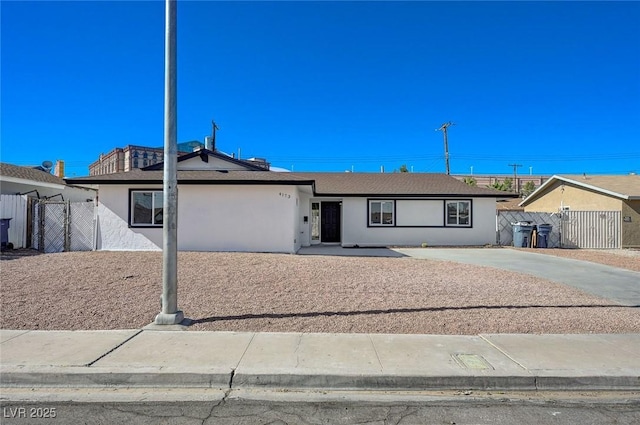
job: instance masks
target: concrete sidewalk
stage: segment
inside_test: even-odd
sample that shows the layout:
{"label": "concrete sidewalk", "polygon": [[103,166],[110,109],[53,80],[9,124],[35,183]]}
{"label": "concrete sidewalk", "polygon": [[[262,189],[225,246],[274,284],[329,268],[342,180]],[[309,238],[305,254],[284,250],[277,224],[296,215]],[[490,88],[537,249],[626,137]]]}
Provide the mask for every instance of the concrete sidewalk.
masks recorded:
{"label": "concrete sidewalk", "polygon": [[255,388],[345,390],[640,390],[640,334],[613,335],[540,335],[500,334],[469,336],[353,334],[256,333],[175,331],[155,330],[151,327],[143,330],[103,331],[0,331],[0,381],[3,388],[61,387],[72,388],[169,388],[250,389]]}

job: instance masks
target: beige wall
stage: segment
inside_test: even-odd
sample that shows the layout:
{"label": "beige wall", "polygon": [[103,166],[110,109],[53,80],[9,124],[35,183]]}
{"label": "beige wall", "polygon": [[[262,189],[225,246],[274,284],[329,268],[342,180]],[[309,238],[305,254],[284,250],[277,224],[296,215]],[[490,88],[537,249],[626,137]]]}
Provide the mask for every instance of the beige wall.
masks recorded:
{"label": "beige wall", "polygon": [[[622,248],[640,248],[640,200],[635,200],[633,201],[624,201],[622,207],[622,221],[621,225],[622,241]],[[624,216],[632,218],[630,222],[625,222]]]}
{"label": "beige wall", "polygon": [[547,188],[544,195],[525,206],[525,212],[558,212],[562,206],[568,207],[572,210],[585,211],[620,211],[622,208],[622,200],[568,184],[560,182],[555,182],[551,187]]}
{"label": "beige wall", "polygon": [[[525,207],[525,212],[558,212],[562,205],[576,211],[621,211],[621,242],[622,248],[640,247],[640,200],[626,201],[565,183],[563,192],[561,182],[555,182],[542,197],[533,201]],[[624,222],[624,216],[632,218],[630,222]]]}

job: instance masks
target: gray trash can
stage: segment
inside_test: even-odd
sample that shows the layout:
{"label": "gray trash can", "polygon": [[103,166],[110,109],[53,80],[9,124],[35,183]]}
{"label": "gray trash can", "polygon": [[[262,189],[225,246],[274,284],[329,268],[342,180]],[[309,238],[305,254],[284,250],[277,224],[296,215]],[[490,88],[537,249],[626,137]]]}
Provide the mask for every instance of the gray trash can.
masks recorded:
{"label": "gray trash can", "polygon": [[537,224],[537,248],[547,248],[548,246],[549,235],[550,235],[553,226],[550,224],[544,223],[546,224]]}
{"label": "gray trash can", "polygon": [[10,226],[10,222],[11,218],[4,218],[0,219],[0,248],[4,250],[7,246],[9,241],[8,238],[8,230]]}
{"label": "gray trash can", "polygon": [[530,247],[531,243],[532,232],[534,227],[529,220],[525,222],[512,223],[513,227],[513,247]]}

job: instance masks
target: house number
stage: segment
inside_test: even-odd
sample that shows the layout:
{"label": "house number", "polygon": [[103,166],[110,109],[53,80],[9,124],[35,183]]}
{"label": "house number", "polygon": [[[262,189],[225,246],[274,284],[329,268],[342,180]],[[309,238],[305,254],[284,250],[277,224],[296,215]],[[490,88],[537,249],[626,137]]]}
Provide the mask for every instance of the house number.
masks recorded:
{"label": "house number", "polygon": [[280,192],[279,195],[282,197],[288,198],[288,199],[292,197],[290,196],[292,195],[284,193]]}

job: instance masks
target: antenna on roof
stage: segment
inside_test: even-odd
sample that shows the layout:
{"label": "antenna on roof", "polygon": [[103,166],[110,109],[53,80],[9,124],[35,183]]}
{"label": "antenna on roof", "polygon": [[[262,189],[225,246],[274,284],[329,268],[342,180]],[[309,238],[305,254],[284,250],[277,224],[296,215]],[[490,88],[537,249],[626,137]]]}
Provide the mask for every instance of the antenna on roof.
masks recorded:
{"label": "antenna on roof", "polygon": [[211,150],[214,151],[216,150],[216,144],[215,140],[216,136],[216,130],[220,130],[219,129],[217,125],[213,119],[212,122],[212,138],[211,140],[212,146]]}

